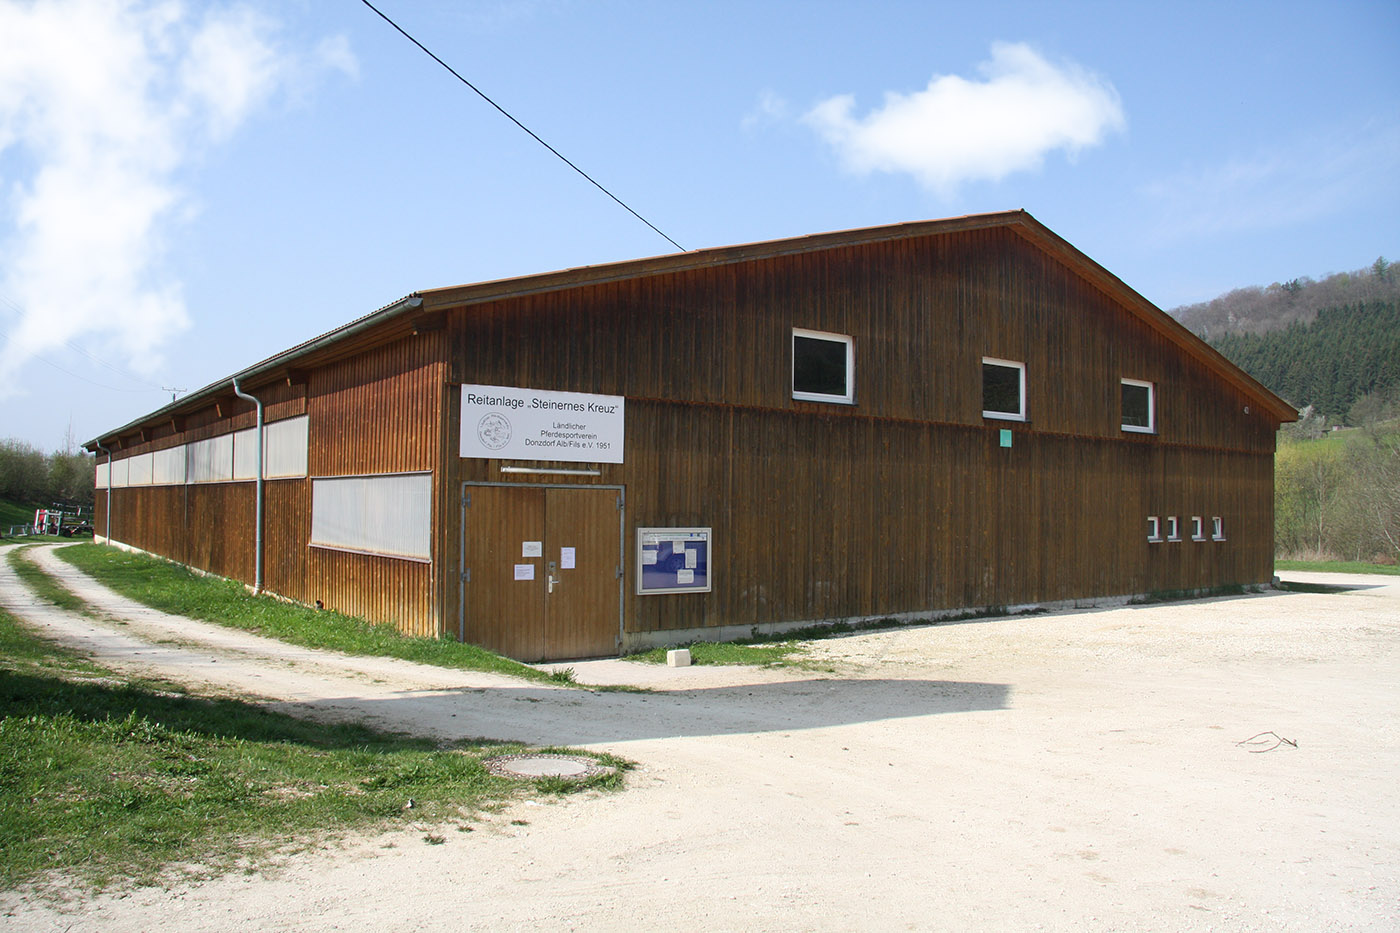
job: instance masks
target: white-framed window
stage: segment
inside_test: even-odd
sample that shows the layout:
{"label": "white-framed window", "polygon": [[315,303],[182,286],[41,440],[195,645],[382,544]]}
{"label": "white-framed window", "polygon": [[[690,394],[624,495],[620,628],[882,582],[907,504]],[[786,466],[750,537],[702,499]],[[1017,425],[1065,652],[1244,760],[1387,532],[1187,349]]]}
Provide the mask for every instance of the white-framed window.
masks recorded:
{"label": "white-framed window", "polygon": [[111,465],[110,477],[111,479],[111,486],[115,488],[126,488],[129,484],[129,472],[130,458],[115,460]]}
{"label": "white-framed window", "polygon": [[106,488],[108,484],[110,472],[110,463],[97,463],[95,473],[95,488]]}
{"label": "white-framed window", "polygon": [[1121,426],[1123,431],[1141,433],[1155,433],[1155,388],[1153,383],[1125,378],[1120,380],[1121,390]]}
{"label": "white-framed window", "polygon": [[1180,530],[1177,516],[1170,516],[1166,518],[1167,541],[1180,541]]}
{"label": "white-framed window", "polygon": [[1155,543],[1162,541],[1160,520],[1158,516],[1149,516],[1147,520],[1147,528],[1148,532],[1147,541]]}
{"label": "white-framed window", "polygon": [[1191,520],[1192,524],[1192,541],[1202,541],[1206,540],[1204,530],[1203,518],[1200,516],[1193,516]]}
{"label": "white-framed window", "polygon": [[432,473],[406,473],[312,478],[312,509],[311,546],[421,561],[431,560],[431,513]]}
{"label": "white-framed window", "polygon": [[1025,364],[1021,362],[986,357],[982,358],[983,418],[1026,421],[1026,393]]}
{"label": "white-framed window", "polygon": [[1212,518],[1212,540],[1217,541],[1225,541],[1225,536],[1223,526],[1223,521],[1222,517],[1216,516]]}
{"label": "white-framed window", "polygon": [[817,401],[854,404],[854,358],[853,339],[846,335],[793,328],[792,333],[792,397],[798,400]]}

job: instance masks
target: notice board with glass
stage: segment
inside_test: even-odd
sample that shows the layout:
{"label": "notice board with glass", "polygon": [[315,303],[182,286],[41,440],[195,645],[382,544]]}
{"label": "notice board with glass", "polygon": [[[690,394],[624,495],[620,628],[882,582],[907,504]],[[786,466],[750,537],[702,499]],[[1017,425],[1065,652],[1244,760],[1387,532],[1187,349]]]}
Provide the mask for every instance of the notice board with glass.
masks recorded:
{"label": "notice board with glass", "polygon": [[637,528],[636,567],[636,591],[638,595],[673,593],[707,592],[711,591],[711,527],[666,528]]}

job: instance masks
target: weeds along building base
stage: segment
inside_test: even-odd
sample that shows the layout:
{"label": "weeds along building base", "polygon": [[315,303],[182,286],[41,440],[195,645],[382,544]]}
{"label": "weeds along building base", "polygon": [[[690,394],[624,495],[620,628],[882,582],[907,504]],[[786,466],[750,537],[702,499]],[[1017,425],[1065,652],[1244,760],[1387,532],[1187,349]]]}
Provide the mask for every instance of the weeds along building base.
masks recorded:
{"label": "weeds along building base", "polygon": [[98,535],[297,600],[394,624],[407,633],[464,639],[528,661],[610,655],[635,647],[787,625],[1259,584],[1271,579],[1274,432],[1296,412],[1157,308],[1022,211],[829,233],[418,292],[95,438]]}

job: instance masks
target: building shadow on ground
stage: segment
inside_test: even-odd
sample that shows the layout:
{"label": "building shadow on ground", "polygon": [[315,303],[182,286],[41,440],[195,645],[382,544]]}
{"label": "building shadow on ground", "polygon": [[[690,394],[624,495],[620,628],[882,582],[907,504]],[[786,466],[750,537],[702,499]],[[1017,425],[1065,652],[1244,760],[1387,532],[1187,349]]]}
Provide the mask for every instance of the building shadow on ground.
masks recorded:
{"label": "building shadow on ground", "polygon": [[308,712],[336,718],[357,714],[376,727],[453,738],[482,738],[516,740],[536,744],[582,745],[664,738],[779,732],[1006,709],[1011,687],[1004,684],[930,680],[876,679],[812,679],[725,687],[632,693],[524,686],[407,692],[391,698],[353,698],[320,700],[296,705]]}

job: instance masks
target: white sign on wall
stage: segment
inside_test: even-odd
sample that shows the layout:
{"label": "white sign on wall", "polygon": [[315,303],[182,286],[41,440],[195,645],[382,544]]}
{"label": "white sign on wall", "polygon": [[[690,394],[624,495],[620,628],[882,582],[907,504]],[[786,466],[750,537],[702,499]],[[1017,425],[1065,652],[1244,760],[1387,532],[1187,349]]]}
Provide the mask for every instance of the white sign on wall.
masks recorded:
{"label": "white sign on wall", "polygon": [[460,456],[467,458],[623,463],[624,417],[624,397],[494,386],[462,385]]}

